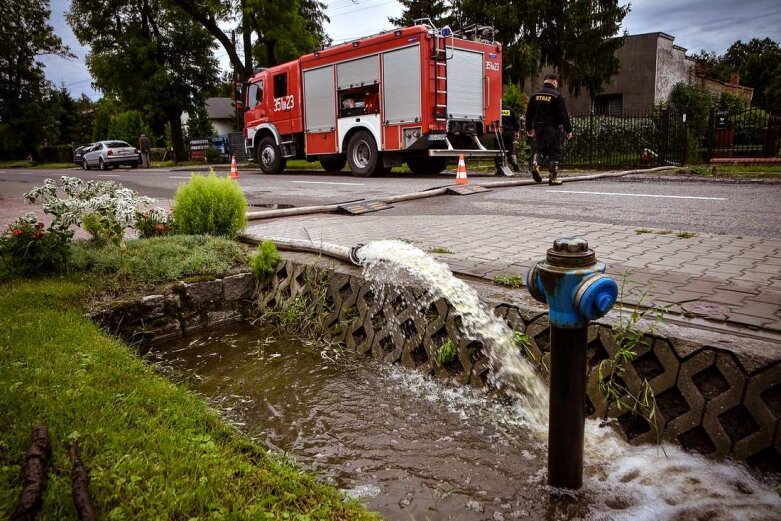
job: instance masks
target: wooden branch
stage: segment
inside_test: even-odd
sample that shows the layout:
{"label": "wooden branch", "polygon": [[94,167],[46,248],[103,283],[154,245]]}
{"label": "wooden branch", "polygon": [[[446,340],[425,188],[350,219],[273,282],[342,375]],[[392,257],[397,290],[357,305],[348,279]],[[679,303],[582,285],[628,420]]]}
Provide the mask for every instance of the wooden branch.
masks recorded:
{"label": "wooden branch", "polygon": [[11,521],[27,521],[34,520],[40,509],[46,484],[47,463],[51,455],[51,443],[47,428],[42,425],[36,425],[32,431],[32,441],[27,453],[23,474],[23,486],[20,496],[18,507],[11,516]]}
{"label": "wooden branch", "polygon": [[72,461],[71,479],[72,483],[72,492],[74,503],[78,516],[81,521],[97,521],[98,517],[88,489],[89,481],[89,475],[78,455],[78,443],[74,441],[70,448],[69,454]]}

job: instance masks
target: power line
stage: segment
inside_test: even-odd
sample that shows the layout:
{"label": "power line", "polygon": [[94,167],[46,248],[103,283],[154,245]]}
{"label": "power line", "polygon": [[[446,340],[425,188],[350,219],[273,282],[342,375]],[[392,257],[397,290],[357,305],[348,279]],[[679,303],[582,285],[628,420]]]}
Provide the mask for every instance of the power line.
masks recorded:
{"label": "power line", "polygon": [[[362,11],[369,9],[373,9],[384,5],[397,3],[396,0],[391,0],[387,1],[382,1],[375,4],[367,5],[364,7],[343,12],[341,12],[335,15],[329,15],[330,18],[334,18],[357,12]],[[335,10],[341,10],[350,9],[351,6],[346,6]],[[325,11],[328,12],[328,10]]]}

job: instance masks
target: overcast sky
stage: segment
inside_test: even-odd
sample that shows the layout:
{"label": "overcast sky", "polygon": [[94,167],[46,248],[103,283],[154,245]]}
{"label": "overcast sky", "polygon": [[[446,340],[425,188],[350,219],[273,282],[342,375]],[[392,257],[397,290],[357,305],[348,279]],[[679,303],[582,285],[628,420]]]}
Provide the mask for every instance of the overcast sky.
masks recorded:
{"label": "overcast sky", "polygon": [[[693,53],[703,49],[721,54],[736,40],[747,41],[755,37],[769,37],[781,43],[781,2],[777,0],[745,0],[741,2],[732,0],[635,0],[631,2],[631,11],[624,21],[624,28],[631,34],[654,32],[664,32],[675,37],[675,43]],[[403,8],[396,0],[324,0],[328,7],[326,13],[332,21],[325,28],[336,43],[379,32],[392,27],[387,20],[389,16],[398,16]],[[76,98],[83,92],[95,100],[101,96],[91,88],[91,78],[84,62],[88,49],[81,47],[63,17],[71,0],[51,0],[51,22],[56,32],[78,57],[74,60],[65,60],[55,57],[44,57],[40,60],[45,64],[47,78],[59,86],[63,84]],[[221,48],[217,53],[224,67],[229,68]]]}

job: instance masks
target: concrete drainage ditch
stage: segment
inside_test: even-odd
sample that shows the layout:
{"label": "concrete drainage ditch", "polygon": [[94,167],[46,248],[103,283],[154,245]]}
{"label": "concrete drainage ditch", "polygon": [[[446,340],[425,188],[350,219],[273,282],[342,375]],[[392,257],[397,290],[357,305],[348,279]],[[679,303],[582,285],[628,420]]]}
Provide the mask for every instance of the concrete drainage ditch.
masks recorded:
{"label": "concrete drainage ditch", "polygon": [[[331,340],[343,344],[348,350],[453,382],[481,389],[491,386],[490,365],[482,343],[464,335],[461,320],[447,301],[421,286],[400,281],[378,285],[367,280],[360,269],[309,253],[286,253],[273,276],[259,285],[251,274],[241,274],[219,280],[177,284],[159,295],[152,295],[93,314],[92,318],[129,341],[148,343],[244,319],[268,309],[278,309],[299,298],[325,289],[329,311],[323,323]],[[781,473],[781,366],[769,341],[711,332],[665,323],[659,325],[621,377],[629,391],[637,396],[646,380],[656,399],[652,414],[634,415],[608,403],[599,389],[597,365],[619,351],[611,329],[618,319],[615,311],[588,327],[588,360],[589,366],[587,412],[592,419],[610,417],[615,429],[640,452],[647,450],[640,445],[662,440],[711,457],[737,459],[764,473]],[[527,355],[544,367],[549,345],[547,311],[524,292],[507,290],[482,283],[472,283],[484,303],[513,330],[528,335]],[[437,352],[448,339],[454,343],[457,354],[446,363],[437,363]]]}

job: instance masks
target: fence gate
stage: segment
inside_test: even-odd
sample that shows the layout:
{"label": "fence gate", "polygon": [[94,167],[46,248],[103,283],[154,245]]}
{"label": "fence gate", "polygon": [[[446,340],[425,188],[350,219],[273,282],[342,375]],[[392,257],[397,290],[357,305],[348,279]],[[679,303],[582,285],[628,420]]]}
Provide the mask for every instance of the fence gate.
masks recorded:
{"label": "fence gate", "polygon": [[781,144],[781,109],[774,109],[768,110],[758,107],[752,107],[745,110],[737,112],[720,111],[715,109],[711,110],[707,140],[707,151],[708,159],[719,158],[770,158],[779,157],[779,151]]}
{"label": "fence gate", "polygon": [[615,114],[595,114],[593,111],[584,115],[571,115],[574,139],[565,143],[563,165],[570,167],[592,168],[603,167],[651,167],[684,164],[687,153],[687,129],[684,114],[673,110],[655,108],[642,112]]}

